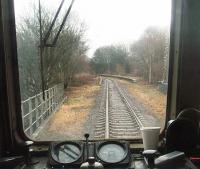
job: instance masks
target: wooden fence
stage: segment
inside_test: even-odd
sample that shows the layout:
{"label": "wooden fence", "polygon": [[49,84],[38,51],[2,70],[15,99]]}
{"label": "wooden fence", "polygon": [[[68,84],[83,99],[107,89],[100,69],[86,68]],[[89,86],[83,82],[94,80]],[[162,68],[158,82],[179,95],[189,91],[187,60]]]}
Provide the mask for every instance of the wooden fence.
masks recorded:
{"label": "wooden fence", "polygon": [[49,90],[45,90],[45,98],[43,101],[43,96],[42,92],[21,102],[22,118],[23,123],[23,127],[24,131],[27,136],[32,136],[39,128],[44,122],[48,120],[48,118],[52,113],[56,112],[59,107],[61,104],[64,98],[64,85],[62,84],[58,84],[53,87],[48,89]]}

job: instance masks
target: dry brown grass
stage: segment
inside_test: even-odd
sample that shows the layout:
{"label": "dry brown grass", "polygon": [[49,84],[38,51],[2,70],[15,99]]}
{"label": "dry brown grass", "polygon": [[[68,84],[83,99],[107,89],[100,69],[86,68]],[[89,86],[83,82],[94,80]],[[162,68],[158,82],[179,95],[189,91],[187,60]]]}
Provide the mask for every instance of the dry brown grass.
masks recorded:
{"label": "dry brown grass", "polygon": [[87,73],[83,73],[75,75],[72,82],[72,86],[81,86],[85,84],[89,84],[93,82],[96,78],[94,75],[86,74]]}
{"label": "dry brown grass", "polygon": [[[94,96],[98,90],[99,88],[99,86],[92,84],[88,85],[84,85],[80,87],[74,87],[67,93],[68,97],[67,101],[63,104],[60,110],[55,115],[55,116],[52,121],[52,126],[51,124],[50,130],[56,130],[60,128],[62,131],[62,128],[70,130],[74,132],[76,129],[77,128],[81,129],[81,127],[86,120],[87,116],[88,118],[89,111],[94,103],[94,98],[91,96]],[[60,125],[61,122],[64,125]]]}
{"label": "dry brown grass", "polygon": [[122,80],[120,80],[120,82],[127,86],[127,87],[131,94],[135,97],[142,103],[148,107],[150,107],[155,116],[162,122],[164,121],[166,109],[166,95],[157,90],[157,87],[148,84],[142,81],[140,81],[136,83],[132,83]]}
{"label": "dry brown grass", "polygon": [[[49,137],[53,136],[51,137],[54,139],[57,134],[57,137],[65,135],[69,136],[69,135],[73,136],[70,138],[75,139],[77,139],[72,137],[83,135],[84,131],[84,125],[88,118],[91,109],[94,104],[95,100],[95,97],[100,87],[97,83],[97,79],[93,79],[95,80],[88,84],[87,84],[77,87],[71,87],[66,93],[66,94],[68,98],[67,99],[61,107],[58,112],[55,113],[51,118],[48,123],[45,127],[44,131],[46,132],[46,136]],[[52,140],[51,138],[46,138],[48,140]],[[42,137],[46,137],[42,133]]]}

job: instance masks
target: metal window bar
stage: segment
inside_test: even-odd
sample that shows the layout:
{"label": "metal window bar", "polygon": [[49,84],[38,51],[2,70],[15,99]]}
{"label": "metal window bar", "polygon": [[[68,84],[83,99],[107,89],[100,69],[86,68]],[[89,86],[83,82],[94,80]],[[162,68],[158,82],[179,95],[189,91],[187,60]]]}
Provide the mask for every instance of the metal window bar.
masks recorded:
{"label": "metal window bar", "polygon": [[49,89],[45,90],[45,100],[43,100],[43,97],[42,92],[25,100],[21,102],[22,117],[23,127],[24,131],[27,136],[32,136],[39,128],[50,116],[52,114],[57,111],[59,107],[64,99],[64,84],[62,83],[60,83]]}

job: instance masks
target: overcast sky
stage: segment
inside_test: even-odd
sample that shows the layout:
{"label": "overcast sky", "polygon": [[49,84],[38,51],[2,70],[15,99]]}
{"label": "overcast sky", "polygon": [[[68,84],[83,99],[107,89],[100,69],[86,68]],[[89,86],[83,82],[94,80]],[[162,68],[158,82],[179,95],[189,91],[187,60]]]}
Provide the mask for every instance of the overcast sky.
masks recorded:
{"label": "overcast sky", "polygon": [[[88,54],[91,57],[96,48],[106,45],[123,43],[127,44],[137,40],[144,30],[149,26],[154,26],[165,27],[170,25],[171,9],[171,0],[75,0],[74,4],[72,8],[72,12],[78,14],[80,21],[83,21],[87,25],[86,38],[88,39],[88,43],[90,47]],[[31,8],[34,3],[38,4],[38,0],[15,0],[15,6],[16,16],[30,15]],[[53,10],[56,11],[61,1],[62,0],[41,0],[41,3]],[[72,0],[66,0],[63,10],[67,11],[66,10]]]}

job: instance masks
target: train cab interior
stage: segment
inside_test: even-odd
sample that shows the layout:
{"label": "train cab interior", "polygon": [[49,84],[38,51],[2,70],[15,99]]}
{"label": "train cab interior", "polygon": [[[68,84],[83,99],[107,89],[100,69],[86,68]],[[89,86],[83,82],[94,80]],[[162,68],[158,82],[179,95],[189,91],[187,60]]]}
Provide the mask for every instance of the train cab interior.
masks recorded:
{"label": "train cab interior", "polygon": [[[200,168],[200,19],[200,0],[172,0],[170,39],[169,66],[167,101],[165,126],[159,136],[159,143],[157,149],[144,149],[142,139],[130,140],[117,139],[109,140],[90,140],[89,134],[85,133],[83,140],[71,141],[67,140],[59,142],[51,141],[35,141],[26,136],[23,130],[21,114],[21,102],[18,65],[15,19],[14,4],[14,0],[1,0],[0,5],[0,60],[0,168],[5,169],[23,169],[28,168],[39,169],[58,168],[62,169],[69,168],[92,168],[145,169],[149,168],[166,169],[196,169]],[[109,151],[103,154],[99,151]]]}

